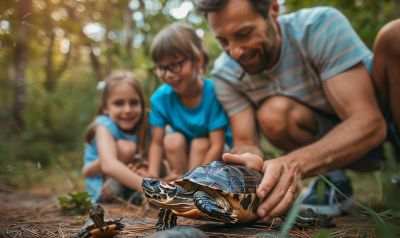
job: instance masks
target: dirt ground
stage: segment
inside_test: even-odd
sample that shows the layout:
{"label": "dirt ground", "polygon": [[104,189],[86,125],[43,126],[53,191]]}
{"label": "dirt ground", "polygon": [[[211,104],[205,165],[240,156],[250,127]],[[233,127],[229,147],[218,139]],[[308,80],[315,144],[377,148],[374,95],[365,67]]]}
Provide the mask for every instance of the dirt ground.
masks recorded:
{"label": "dirt ground", "polygon": [[[74,216],[61,214],[57,199],[57,195],[43,192],[22,192],[8,191],[0,189],[0,237],[69,237],[78,231],[87,218],[87,216]],[[122,233],[117,237],[145,237],[154,233],[158,210],[148,205],[138,207],[131,204],[123,203],[115,203],[111,204],[102,204],[105,210],[107,217],[114,218],[122,217],[125,227]],[[258,223],[251,225],[229,225],[178,218],[178,225],[188,225],[197,227],[204,231],[209,237],[276,237],[279,231],[279,221],[272,223]],[[374,226],[372,220],[366,216],[354,215],[347,215],[332,220],[337,224],[336,228],[325,229],[333,237],[373,237]],[[321,229],[315,228],[292,228],[290,235],[296,237],[310,237],[321,232]]]}

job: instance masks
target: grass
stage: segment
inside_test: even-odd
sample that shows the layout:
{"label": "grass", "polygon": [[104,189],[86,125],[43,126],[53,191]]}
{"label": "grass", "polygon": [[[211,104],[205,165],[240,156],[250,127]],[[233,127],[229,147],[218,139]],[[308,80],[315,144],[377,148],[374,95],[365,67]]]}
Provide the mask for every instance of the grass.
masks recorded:
{"label": "grass", "polygon": [[63,192],[67,193],[73,191],[84,191],[84,180],[80,173],[80,157],[78,161],[77,155],[78,153],[73,153],[69,154],[63,155],[57,158],[56,162],[49,166],[44,167],[38,162],[25,161],[3,164],[0,168],[0,188],[7,191],[22,190],[34,190],[46,193],[58,193]]}
{"label": "grass", "polygon": [[[399,201],[400,187],[400,166],[395,157],[394,149],[390,143],[384,143],[384,151],[386,160],[383,162],[381,170],[373,172],[356,172],[349,170],[346,173],[352,181],[354,195],[356,199],[356,211],[360,214],[355,214],[356,216],[362,216],[366,214],[373,219],[375,225],[374,230],[374,235],[378,237],[398,237],[400,234],[400,205]],[[298,213],[301,202],[299,197],[293,205],[291,210],[288,215],[285,223],[281,230],[281,237],[287,237],[296,217]],[[261,135],[261,147],[266,151],[265,158],[273,158],[284,154],[275,148]],[[324,230],[313,237],[347,237],[347,231],[334,231],[330,233]],[[360,230],[357,237],[367,237],[369,233],[365,230]],[[328,180],[321,176],[328,184],[332,186],[340,193],[342,193]],[[311,179],[307,179],[304,183],[306,186]]]}

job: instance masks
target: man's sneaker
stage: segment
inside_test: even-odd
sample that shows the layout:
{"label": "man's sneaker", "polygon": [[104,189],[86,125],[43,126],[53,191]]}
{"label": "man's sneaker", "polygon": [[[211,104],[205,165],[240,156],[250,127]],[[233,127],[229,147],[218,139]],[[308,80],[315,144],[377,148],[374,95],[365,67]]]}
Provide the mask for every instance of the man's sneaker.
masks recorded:
{"label": "man's sneaker", "polygon": [[[343,174],[345,176],[340,176],[338,177],[326,175],[325,178],[335,185],[336,188],[332,187],[326,182],[321,178],[315,179],[310,185],[306,191],[302,193],[304,199],[300,209],[305,209],[310,208],[319,214],[323,214],[329,216],[337,216],[341,214],[345,211],[349,211],[353,204],[353,193],[351,183],[349,179]],[[342,191],[339,193],[337,190]]]}

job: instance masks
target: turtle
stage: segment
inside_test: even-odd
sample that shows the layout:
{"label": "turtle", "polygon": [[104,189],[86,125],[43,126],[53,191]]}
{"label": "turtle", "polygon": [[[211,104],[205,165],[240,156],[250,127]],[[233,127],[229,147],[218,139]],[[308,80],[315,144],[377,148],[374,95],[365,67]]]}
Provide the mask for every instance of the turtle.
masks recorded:
{"label": "turtle", "polygon": [[78,234],[73,235],[72,238],[111,238],[120,233],[124,227],[121,221],[122,217],[117,219],[111,220],[104,220],[104,209],[98,204],[94,204],[89,211],[89,218],[85,223],[81,229]]}
{"label": "turtle", "polygon": [[[230,164],[223,161],[215,161],[208,164],[200,166],[189,172],[172,182],[168,183],[158,179],[150,178],[144,178],[142,182],[142,186],[145,196],[151,204],[160,208],[156,225],[157,231],[164,230],[176,226],[177,216],[193,219],[222,222],[227,223],[250,223],[259,219],[256,213],[260,201],[256,194],[256,190],[262,179],[262,174],[256,170],[250,169],[240,165]],[[296,222],[302,225],[309,224],[319,224],[318,219],[322,218],[312,211],[308,211],[302,215],[297,215]]]}

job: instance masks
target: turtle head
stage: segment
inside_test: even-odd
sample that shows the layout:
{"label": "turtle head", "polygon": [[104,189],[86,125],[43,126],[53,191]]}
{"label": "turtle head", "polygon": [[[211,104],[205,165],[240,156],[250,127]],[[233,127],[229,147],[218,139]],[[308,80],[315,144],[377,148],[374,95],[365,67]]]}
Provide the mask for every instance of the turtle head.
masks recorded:
{"label": "turtle head", "polygon": [[159,179],[143,178],[142,185],[144,193],[150,202],[163,208],[170,208],[175,205],[181,202],[192,198],[182,187],[176,184],[172,183],[168,183],[158,180]]}
{"label": "turtle head", "polygon": [[89,216],[90,218],[94,223],[97,227],[103,227],[104,225],[104,210],[99,204],[95,204],[90,208],[89,212]]}

